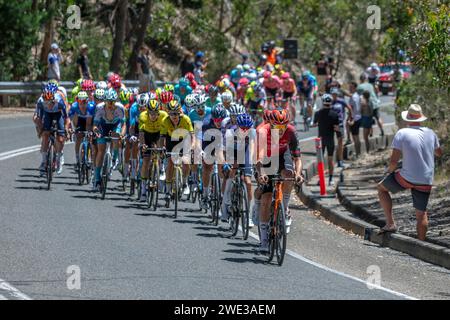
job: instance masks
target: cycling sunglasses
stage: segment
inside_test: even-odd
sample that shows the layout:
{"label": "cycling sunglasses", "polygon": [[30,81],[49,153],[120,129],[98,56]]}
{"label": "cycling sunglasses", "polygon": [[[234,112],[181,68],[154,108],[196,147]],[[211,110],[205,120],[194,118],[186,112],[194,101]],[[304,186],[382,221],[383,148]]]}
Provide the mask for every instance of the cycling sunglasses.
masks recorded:
{"label": "cycling sunglasses", "polygon": [[272,125],[273,130],[274,129],[281,130],[285,130],[287,127],[287,125]]}
{"label": "cycling sunglasses", "polygon": [[220,123],[223,121],[223,118],[216,118],[218,119],[213,119],[214,123],[217,123],[215,124]]}
{"label": "cycling sunglasses", "polygon": [[181,114],[178,112],[169,112],[169,116],[173,117],[178,116]]}
{"label": "cycling sunglasses", "polygon": [[149,115],[152,116],[159,116],[159,111],[153,111],[149,112]]}

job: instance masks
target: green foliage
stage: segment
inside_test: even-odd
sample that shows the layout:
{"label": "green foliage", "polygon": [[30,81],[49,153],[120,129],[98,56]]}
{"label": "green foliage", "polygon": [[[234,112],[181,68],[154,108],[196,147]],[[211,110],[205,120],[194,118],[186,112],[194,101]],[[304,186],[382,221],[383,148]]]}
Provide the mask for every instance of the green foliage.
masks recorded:
{"label": "green foliage", "polygon": [[1,34],[0,41],[0,74],[2,80],[22,80],[30,71],[30,67],[34,64],[31,60],[31,49],[38,39],[38,34],[40,23],[44,16],[41,11],[31,12],[32,0],[14,1],[0,0],[0,10],[1,14],[0,25]]}

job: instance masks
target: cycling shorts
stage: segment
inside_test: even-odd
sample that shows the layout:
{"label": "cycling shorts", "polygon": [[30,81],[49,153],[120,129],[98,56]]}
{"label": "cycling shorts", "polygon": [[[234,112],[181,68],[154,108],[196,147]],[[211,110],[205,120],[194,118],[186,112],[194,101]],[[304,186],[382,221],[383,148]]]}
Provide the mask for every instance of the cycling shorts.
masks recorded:
{"label": "cycling shorts", "polygon": [[58,112],[52,113],[44,111],[43,114],[43,131],[50,131],[52,126],[52,122],[56,120],[57,128],[57,132],[58,136],[62,136],[63,137],[65,136],[65,132],[64,117],[62,113],[63,112]]}
{"label": "cycling shorts", "polygon": [[121,134],[121,125],[119,124],[105,124],[107,123],[100,125],[100,131],[101,137],[97,139],[97,144],[106,144],[106,140],[105,137],[108,137],[111,131],[111,133]]}

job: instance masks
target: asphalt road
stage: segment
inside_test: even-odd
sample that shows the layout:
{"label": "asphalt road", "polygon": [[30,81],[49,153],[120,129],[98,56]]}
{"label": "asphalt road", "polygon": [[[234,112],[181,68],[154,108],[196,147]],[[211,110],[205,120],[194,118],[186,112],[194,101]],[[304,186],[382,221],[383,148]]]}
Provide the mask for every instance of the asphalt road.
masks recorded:
{"label": "asphalt road", "polygon": [[[56,178],[51,191],[45,191],[43,178],[39,178],[37,169],[40,159],[38,152],[31,152],[1,160],[5,152],[38,144],[30,118],[19,118],[0,119],[0,169],[2,173],[0,199],[0,299],[13,299],[27,297],[34,299],[349,299],[400,299],[405,297],[385,290],[369,289],[365,283],[288,255],[282,267],[266,264],[266,258],[257,253],[257,240],[244,241],[239,237],[231,239],[224,225],[217,227],[210,225],[208,217],[197,210],[197,205],[183,204],[178,219],[172,219],[170,209],[161,208],[153,213],[125,196],[117,187],[108,194],[104,202],[86,186],[79,186],[73,168],[74,155],[73,144],[65,148],[66,165],[63,174]],[[69,289],[73,265],[81,271],[81,289]],[[315,135],[314,131],[300,134],[302,139]],[[119,179],[116,172],[113,179]]]}

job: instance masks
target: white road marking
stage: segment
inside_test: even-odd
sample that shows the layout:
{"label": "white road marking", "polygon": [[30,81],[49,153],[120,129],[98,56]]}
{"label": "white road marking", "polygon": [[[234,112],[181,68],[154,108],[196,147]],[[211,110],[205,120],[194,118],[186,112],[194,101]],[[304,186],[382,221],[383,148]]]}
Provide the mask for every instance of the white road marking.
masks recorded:
{"label": "white road marking", "polygon": [[[327,267],[323,265],[308,259],[297,253],[287,249],[286,254],[292,257],[314,266],[318,268],[332,273],[367,285],[367,281],[358,278],[341,272]],[[418,300],[418,299],[389,289],[371,284],[369,285],[374,289],[381,290],[399,297],[410,300]],[[259,241],[259,236],[252,232],[248,232],[250,236],[258,241]]]}
{"label": "white road marking", "polygon": [[[18,149],[9,151],[2,153],[0,153],[0,161],[6,160],[8,159],[22,155],[40,150],[40,145],[34,145],[36,146],[32,146]],[[74,143],[73,142],[66,142],[65,145],[69,145]]]}
{"label": "white road marking", "polygon": [[0,290],[8,291],[6,292],[11,296],[16,298],[20,300],[33,300],[25,294],[21,292],[17,289],[5,281],[1,279],[0,280]]}

